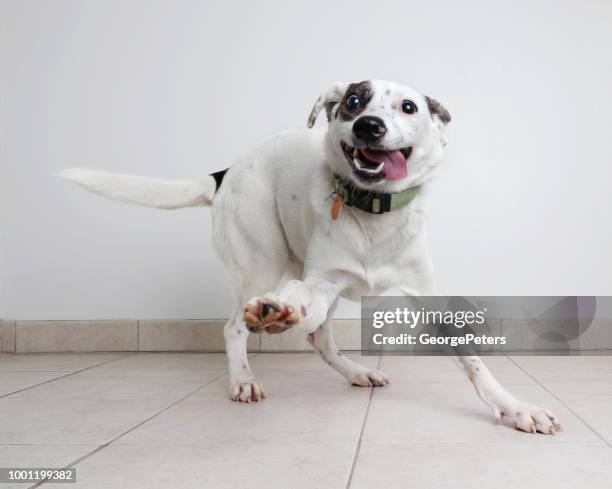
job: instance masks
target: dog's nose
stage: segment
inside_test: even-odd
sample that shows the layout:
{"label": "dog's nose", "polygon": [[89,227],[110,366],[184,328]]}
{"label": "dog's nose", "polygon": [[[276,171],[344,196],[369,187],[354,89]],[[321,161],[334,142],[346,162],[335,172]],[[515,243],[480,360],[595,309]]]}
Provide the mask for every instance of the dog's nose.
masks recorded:
{"label": "dog's nose", "polygon": [[383,120],[378,117],[372,116],[362,116],[353,124],[353,132],[356,137],[365,142],[372,143],[381,139],[386,134],[386,127]]}

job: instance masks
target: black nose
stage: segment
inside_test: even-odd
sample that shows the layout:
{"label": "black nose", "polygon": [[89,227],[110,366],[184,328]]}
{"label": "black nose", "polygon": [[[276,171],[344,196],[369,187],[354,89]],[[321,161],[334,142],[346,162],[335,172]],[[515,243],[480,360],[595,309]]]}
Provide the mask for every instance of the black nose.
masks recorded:
{"label": "black nose", "polygon": [[383,120],[377,117],[371,116],[362,116],[353,124],[353,134],[359,139],[365,142],[371,143],[379,140],[386,134],[386,128]]}

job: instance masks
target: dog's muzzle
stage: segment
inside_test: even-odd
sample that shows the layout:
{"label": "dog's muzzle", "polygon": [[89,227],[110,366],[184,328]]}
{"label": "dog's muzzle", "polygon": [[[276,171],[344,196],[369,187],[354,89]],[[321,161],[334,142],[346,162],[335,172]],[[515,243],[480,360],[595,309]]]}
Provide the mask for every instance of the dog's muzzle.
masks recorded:
{"label": "dog's muzzle", "polygon": [[353,125],[352,131],[355,137],[367,144],[377,143],[383,138],[387,131],[384,121],[381,118],[373,116],[362,116]]}

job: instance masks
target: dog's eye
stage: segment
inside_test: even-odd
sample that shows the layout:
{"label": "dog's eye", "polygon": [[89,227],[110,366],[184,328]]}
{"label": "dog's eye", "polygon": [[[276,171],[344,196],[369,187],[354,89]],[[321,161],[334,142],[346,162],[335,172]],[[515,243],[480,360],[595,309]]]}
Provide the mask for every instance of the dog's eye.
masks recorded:
{"label": "dog's eye", "polygon": [[403,112],[407,114],[413,114],[417,111],[417,107],[415,103],[410,100],[404,100],[401,107]]}
{"label": "dog's eye", "polygon": [[349,110],[353,110],[359,108],[361,104],[361,101],[358,95],[354,94],[351,94],[346,100],[345,104]]}

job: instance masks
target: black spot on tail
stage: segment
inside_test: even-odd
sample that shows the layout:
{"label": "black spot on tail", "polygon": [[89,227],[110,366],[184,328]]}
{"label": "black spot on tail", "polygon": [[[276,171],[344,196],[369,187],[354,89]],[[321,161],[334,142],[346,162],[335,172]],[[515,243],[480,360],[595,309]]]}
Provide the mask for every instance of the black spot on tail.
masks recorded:
{"label": "black spot on tail", "polygon": [[211,176],[215,179],[216,185],[216,190],[217,192],[221,185],[225,175],[228,170],[229,169],[223,169],[225,170],[218,171],[211,174],[209,175]]}

